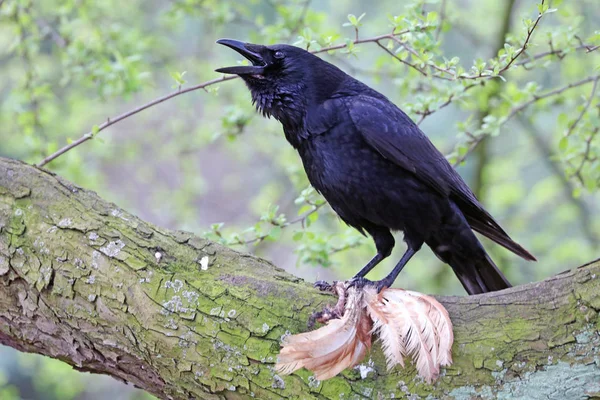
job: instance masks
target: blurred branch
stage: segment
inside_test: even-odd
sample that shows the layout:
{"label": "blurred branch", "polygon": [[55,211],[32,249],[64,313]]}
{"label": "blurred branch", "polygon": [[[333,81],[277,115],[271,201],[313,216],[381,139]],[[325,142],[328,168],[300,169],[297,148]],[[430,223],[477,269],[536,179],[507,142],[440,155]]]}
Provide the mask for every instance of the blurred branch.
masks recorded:
{"label": "blurred branch", "polygon": [[[550,51],[543,52],[530,56],[526,59],[514,64],[514,66],[524,66],[525,69],[528,69],[527,65],[537,60],[555,55],[561,60],[568,54],[562,49],[553,49],[553,47]],[[586,53],[588,53],[595,50],[589,50],[590,46],[583,44],[573,49],[573,50],[577,51],[586,49]],[[549,43],[552,48],[551,42]]]}
{"label": "blurred branch", "polygon": [[[280,222],[276,219],[271,219],[268,221],[272,226],[280,228],[284,228],[288,227],[292,225],[301,224],[302,228],[305,229],[307,219],[313,214],[317,213],[323,206],[327,204],[326,202],[311,204],[313,207],[311,210],[300,216],[292,220],[284,222]],[[225,244],[229,246],[236,245],[242,245],[257,244],[263,241],[269,237],[271,233],[266,233],[264,234],[260,234],[252,238],[243,240],[245,239],[238,238],[232,241],[229,241]]]}
{"label": "blurred branch", "polygon": [[186,93],[200,89],[204,89],[209,86],[218,83],[238,78],[235,76],[224,76],[185,89],[179,88],[177,91],[158,98],[152,101],[127,112],[112,118],[108,118],[105,122],[97,126],[92,130],[76,140],[40,161],[37,165],[39,168],[43,166],[69,151],[85,142],[94,138],[96,134],[113,125],[140,112],[170,99]]}
{"label": "blurred branch", "polygon": [[585,48],[587,53],[592,52],[600,48],[600,45],[593,46],[589,45],[586,45],[581,38],[577,35],[575,35],[575,37],[578,41],[580,44],[580,46]]}
{"label": "blurred branch", "polygon": [[600,127],[595,127],[597,128],[593,129],[588,137],[585,141],[585,148],[580,164],[574,172],[569,175],[576,176],[581,184],[585,186],[585,180],[582,175],[582,170],[586,163],[587,162],[593,162],[598,159],[595,157],[590,157],[591,149],[591,144],[600,130]]}
{"label": "blurred branch", "polygon": [[39,17],[35,19],[36,23],[41,30],[46,30],[48,35],[50,36],[57,46],[61,48],[65,48],[68,44],[67,40],[49,23],[44,19]]}
{"label": "blurred branch", "polygon": [[508,116],[504,118],[502,124],[506,123],[509,120],[517,114],[532,104],[536,102],[552,96],[558,95],[570,89],[592,82],[597,82],[600,78],[600,74],[598,75],[593,75],[581,80],[547,92],[543,94],[539,95],[533,95],[532,99],[512,109]]}
{"label": "blurred branch", "polygon": [[599,75],[595,78],[594,82],[590,95],[587,101],[576,120],[570,125],[568,130],[566,134],[566,136],[570,136],[573,131],[582,119],[585,114],[588,110],[591,104],[597,89],[598,81],[600,79],[600,75]]}
{"label": "blurred branch", "polygon": [[554,161],[556,155],[535,124],[522,115],[518,115],[517,119],[523,127],[525,132],[531,137],[535,144],[535,149],[542,154],[542,159],[547,165],[553,174],[561,183],[563,190],[563,196],[577,209],[581,228],[590,245],[594,249],[598,247],[600,240],[594,230],[592,225],[593,219],[593,213],[582,199],[573,197],[575,186],[566,176],[559,163]]}
{"label": "blurred branch", "polygon": [[[488,142],[489,138],[481,135],[481,139],[472,143],[471,152],[479,145],[475,154],[475,160],[474,177],[472,187],[473,193],[481,200],[483,200],[483,171],[489,160]],[[509,0],[505,6],[503,18],[500,20],[501,26],[496,37],[492,50],[492,54],[497,54],[499,50],[503,48],[506,37],[510,31],[511,19],[514,6],[516,0]],[[490,112],[490,103],[501,94],[502,87],[499,85],[492,87],[490,92],[486,98],[486,104],[481,106],[476,116],[478,126],[482,126],[486,117]],[[526,38],[521,50],[516,53],[505,67],[499,71],[498,75],[506,71],[523,52],[527,45],[535,28],[542,17],[542,13],[539,13],[538,18],[530,29],[528,29]],[[544,5],[544,0],[540,3]]]}
{"label": "blurred branch", "polygon": [[447,0],[442,0],[441,2],[439,16],[439,23],[436,29],[435,34],[435,39],[439,41],[439,36],[443,28],[443,25],[445,21],[446,17],[446,12]]}
{"label": "blurred branch", "polygon": [[300,15],[294,27],[291,31],[289,36],[288,41],[293,39],[296,34],[297,34],[304,23],[309,7],[311,3],[311,0],[306,0],[303,2],[302,9]]}
{"label": "blurred branch", "polygon": [[538,398],[541,380],[555,399],[583,398],[594,393],[600,374],[594,361],[600,341],[596,328],[600,320],[600,262],[593,262],[540,282],[476,296],[438,297],[454,322],[454,363],[433,386],[415,379],[413,366],[389,371],[379,348],[374,349],[368,362],[321,383],[304,370],[287,377],[272,372],[283,335],[305,331],[309,314],[336,300],[262,259],[237,252],[189,233],[169,230],[149,224],[84,189],[50,173],[14,160],[0,159],[0,343],[16,349],[57,358],[82,371],[105,374],[133,384],[161,399],[273,399],[290,398],[313,399],[426,397],[443,399],[462,393],[468,398],[494,399],[499,392],[510,398]]}
{"label": "blurred branch", "polygon": [[[501,122],[499,124],[500,127],[505,124],[511,119],[525,109],[538,101],[554,96],[559,95],[566,91],[586,84],[592,82],[597,82],[600,78],[600,74],[598,75],[594,75],[573,83],[568,84],[559,88],[555,89],[539,95],[533,95],[532,99],[512,108],[508,115],[502,118]],[[488,135],[487,134],[479,135],[472,135],[467,133],[469,147],[466,153],[459,157],[454,165],[458,165],[463,162],[466,158]]]}
{"label": "blurred branch", "polygon": [[475,83],[465,86],[462,90],[460,94],[455,93],[450,95],[446,101],[442,103],[436,108],[431,110],[427,108],[423,111],[416,112],[417,115],[421,115],[420,119],[417,121],[417,125],[420,125],[424,119],[438,111],[439,111],[449,105],[458,97],[466,92],[470,89],[476,86],[482,86],[485,84],[483,80],[482,82]]}

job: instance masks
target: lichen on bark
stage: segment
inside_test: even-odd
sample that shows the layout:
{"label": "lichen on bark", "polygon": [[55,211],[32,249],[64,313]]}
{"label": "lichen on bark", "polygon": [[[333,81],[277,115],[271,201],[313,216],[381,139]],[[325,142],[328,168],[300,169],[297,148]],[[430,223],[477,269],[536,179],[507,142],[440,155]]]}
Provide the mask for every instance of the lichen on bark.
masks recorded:
{"label": "lichen on bark", "polygon": [[455,326],[454,366],[444,370],[439,381],[431,386],[414,378],[414,369],[386,371],[382,353],[376,348],[360,366],[321,383],[304,370],[290,376],[278,376],[273,369],[282,335],[304,331],[309,313],[336,300],[313,289],[311,285],[254,256],[239,253],[185,232],[169,231],[143,221],[95,195],[45,171],[12,160],[0,159],[0,342],[21,350],[53,356],[85,371],[108,374],[134,384],[162,398],[186,399],[249,398],[347,399],[360,398],[522,398],[572,398],[600,396],[599,344],[600,266],[599,261],[538,283],[480,296],[439,298],[449,311]]}

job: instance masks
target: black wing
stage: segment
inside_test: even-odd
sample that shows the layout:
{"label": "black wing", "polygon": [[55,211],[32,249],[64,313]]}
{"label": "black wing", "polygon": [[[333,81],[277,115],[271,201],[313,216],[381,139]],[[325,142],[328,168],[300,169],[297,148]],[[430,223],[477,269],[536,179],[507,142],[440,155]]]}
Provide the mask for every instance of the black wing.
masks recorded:
{"label": "black wing", "polygon": [[511,239],[508,235],[478,201],[474,194],[456,171],[412,120],[396,106],[387,100],[368,96],[350,96],[342,99],[348,108],[348,112],[355,126],[367,143],[380,153],[384,157],[406,170],[414,173],[416,177],[441,194],[452,199],[458,206],[473,229],[522,257],[529,260],[536,260],[531,254]]}

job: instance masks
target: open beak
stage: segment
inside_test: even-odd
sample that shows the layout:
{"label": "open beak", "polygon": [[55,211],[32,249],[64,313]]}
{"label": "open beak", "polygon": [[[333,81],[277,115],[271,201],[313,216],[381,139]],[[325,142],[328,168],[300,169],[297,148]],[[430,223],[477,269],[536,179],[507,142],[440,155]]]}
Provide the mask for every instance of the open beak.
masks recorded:
{"label": "open beak", "polygon": [[240,75],[247,74],[259,75],[263,74],[266,63],[260,54],[260,50],[264,46],[247,43],[231,39],[219,39],[216,43],[224,45],[233,49],[250,61],[253,65],[243,66],[238,66],[219,68],[215,70],[217,72]]}

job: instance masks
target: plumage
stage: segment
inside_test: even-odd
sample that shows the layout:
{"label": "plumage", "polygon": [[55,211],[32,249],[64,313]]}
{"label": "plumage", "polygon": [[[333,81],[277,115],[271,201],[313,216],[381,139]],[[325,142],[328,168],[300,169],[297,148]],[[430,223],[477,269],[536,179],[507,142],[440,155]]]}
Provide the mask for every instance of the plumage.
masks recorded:
{"label": "plumage", "polygon": [[317,379],[322,380],[330,378],[347,368],[354,366],[362,360],[371,346],[371,331],[372,327],[371,320],[367,317],[363,302],[363,293],[361,289],[349,288],[343,316],[338,319],[330,319],[326,325],[314,331],[286,337],[283,341],[276,368],[277,373],[288,374],[304,367],[314,372]]}
{"label": "plumage", "polygon": [[375,257],[357,273],[356,278],[362,278],[382,260],[389,256],[395,243],[392,232],[402,230],[408,249],[389,275],[377,283],[378,289],[391,286],[402,269],[423,244],[427,244],[438,258],[450,265],[468,293],[474,294],[503,289],[511,285],[486,253],[473,231],[480,233],[527,260],[536,260],[529,252],[512,240],[480,203],[460,176],[413,121],[383,95],[316,56],[296,47],[285,45],[262,46],[224,39],[218,42],[229,46],[251,61],[253,65],[222,68],[217,71],[238,74],[250,89],[252,100],[260,112],[281,122],[286,139],[298,151],[311,185],[321,193],[344,222],[360,231],[373,237],[377,250]]}
{"label": "plumage", "polygon": [[426,381],[431,382],[437,378],[440,366],[446,366],[452,364],[451,350],[453,339],[452,324],[448,314],[444,307],[432,297],[417,292],[400,289],[386,289],[378,293],[372,286],[366,286],[364,295],[367,311],[373,321],[374,331],[380,339],[389,370],[398,364],[404,366],[403,357],[411,357],[414,361],[418,372]]}
{"label": "plumage", "polygon": [[[314,372],[316,378],[320,380],[327,379],[360,362],[371,347],[371,334],[375,333],[379,337],[387,363],[388,370],[399,364],[404,368],[404,358],[409,357],[413,362],[419,375],[430,384],[439,376],[441,366],[447,366],[452,363],[451,350],[453,342],[452,323],[447,312],[441,304],[431,297],[420,293],[401,289],[383,289],[379,294],[374,286],[369,285],[358,289],[354,287],[349,287],[343,317],[327,321],[327,325],[310,332],[289,336],[284,339],[276,367],[277,373],[288,374],[304,367]],[[347,283],[338,281],[337,286],[341,285],[347,288]]]}

